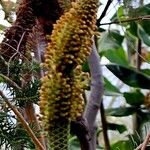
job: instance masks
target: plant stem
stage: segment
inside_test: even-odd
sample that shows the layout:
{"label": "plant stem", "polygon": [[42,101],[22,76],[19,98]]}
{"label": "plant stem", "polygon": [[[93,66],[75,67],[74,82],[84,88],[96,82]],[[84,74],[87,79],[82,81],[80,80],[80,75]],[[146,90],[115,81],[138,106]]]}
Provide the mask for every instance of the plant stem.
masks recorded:
{"label": "plant stem", "polygon": [[[140,39],[138,39],[137,49],[136,54],[136,67],[137,71],[140,71],[141,64],[141,60],[142,60],[140,56],[141,56],[141,51],[142,47],[141,49],[142,44]],[[134,129],[133,127],[134,131],[135,131],[139,132],[140,122],[141,122],[138,116],[138,115],[137,111],[133,116],[133,123],[134,127],[133,125]]]}
{"label": "plant stem", "polygon": [[108,128],[107,127],[107,123],[105,113],[103,102],[103,100],[100,105],[100,111],[102,124],[103,134],[105,145],[105,150],[110,150],[110,145],[108,136],[107,132]]}
{"label": "plant stem", "polygon": [[101,20],[105,17],[107,11],[110,5],[113,0],[108,0],[106,5],[100,17],[99,18],[98,20],[97,18],[97,25],[99,28]]}
{"label": "plant stem", "polygon": [[142,44],[140,39],[138,39],[137,53],[135,54],[137,55],[136,64],[137,70],[140,71],[141,63],[141,56],[140,58],[141,54],[141,51],[142,47],[141,49]]}
{"label": "plant stem", "polygon": [[88,59],[89,66],[91,75],[91,92],[88,103],[87,104],[85,109],[84,116],[87,121],[89,128],[89,133],[91,137],[90,144],[90,150],[95,150],[96,148],[96,131],[95,122],[98,110],[99,110],[101,101],[102,100],[103,90],[104,90],[103,88],[102,73],[101,69],[100,60],[99,53],[98,55],[97,49],[94,42],[92,43],[94,43],[92,47],[92,51]]}
{"label": "plant stem", "polygon": [[26,105],[25,109],[28,121],[28,123],[33,124],[35,128],[35,132],[39,133],[38,134],[38,137],[37,137],[40,142],[41,142],[44,147],[45,145],[45,141],[44,136],[39,132],[41,132],[41,128],[37,119],[37,117],[35,113],[35,109],[33,103],[30,103]]}
{"label": "plant stem", "polygon": [[143,20],[150,20],[150,15],[147,15],[138,17],[135,18],[131,18],[123,20],[116,21],[105,23],[99,24],[99,26],[106,25],[117,24],[130,22],[134,21]]}
{"label": "plant stem", "polygon": [[4,80],[8,81],[9,85],[10,83],[11,85],[12,86],[18,90],[20,91],[21,89],[21,87],[20,87],[12,80],[6,76],[2,74],[0,74],[0,78],[1,76]]}
{"label": "plant stem", "polygon": [[3,93],[0,89],[0,95],[4,100],[7,104],[13,111],[18,118],[20,122],[21,122],[23,126],[26,130],[30,136],[34,143],[39,149],[40,150],[44,150],[44,147],[43,146],[37,138],[31,129],[28,125],[26,121],[25,121],[23,117],[20,113],[15,107],[15,105],[14,107]]}

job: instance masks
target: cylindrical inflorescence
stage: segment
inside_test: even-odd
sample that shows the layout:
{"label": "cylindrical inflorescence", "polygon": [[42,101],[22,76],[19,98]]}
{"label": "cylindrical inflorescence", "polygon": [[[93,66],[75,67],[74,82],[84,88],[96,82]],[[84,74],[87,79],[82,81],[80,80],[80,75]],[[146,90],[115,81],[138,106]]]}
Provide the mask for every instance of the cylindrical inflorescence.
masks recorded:
{"label": "cylindrical inflorescence", "polygon": [[[47,74],[42,78],[42,85],[40,91],[40,105],[41,113],[43,117],[43,121],[45,128],[49,131],[49,135],[53,135],[52,133],[56,130],[57,126],[63,122],[67,124],[70,120],[74,120],[82,115],[84,103],[82,93],[83,95],[83,91],[84,79],[81,65],[83,64],[87,57],[90,53],[92,42],[91,38],[94,33],[95,29],[97,5],[98,5],[98,0],[80,0],[72,4],[72,8],[61,17],[54,26],[50,39],[50,43],[49,43],[45,53],[45,61],[43,65],[47,70]],[[60,140],[60,144],[63,142]]]}

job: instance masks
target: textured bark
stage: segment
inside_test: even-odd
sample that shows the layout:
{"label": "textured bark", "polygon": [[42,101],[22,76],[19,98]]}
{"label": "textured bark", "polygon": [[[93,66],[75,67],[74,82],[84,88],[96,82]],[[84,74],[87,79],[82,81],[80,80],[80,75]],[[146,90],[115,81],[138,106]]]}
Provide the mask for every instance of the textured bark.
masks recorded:
{"label": "textured bark", "polygon": [[89,99],[89,100],[86,107],[84,116],[86,119],[88,123],[89,129],[89,131],[91,135],[90,146],[90,150],[95,150],[96,148],[96,132],[95,122],[98,111],[100,107],[100,104],[102,100],[103,90],[102,73],[100,64],[100,60],[95,44],[93,44],[92,49],[91,55],[89,56],[88,61],[90,69],[91,77],[91,93]]}

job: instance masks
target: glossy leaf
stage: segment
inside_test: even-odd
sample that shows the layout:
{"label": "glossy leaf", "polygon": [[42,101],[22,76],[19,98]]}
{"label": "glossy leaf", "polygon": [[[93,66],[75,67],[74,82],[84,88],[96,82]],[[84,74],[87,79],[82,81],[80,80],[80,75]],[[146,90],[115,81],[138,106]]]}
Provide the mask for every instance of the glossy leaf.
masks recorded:
{"label": "glossy leaf", "polygon": [[[148,4],[143,6],[135,9],[134,12],[135,10],[136,14],[137,17],[142,16],[146,16],[150,14],[150,3]],[[150,35],[150,23],[149,19],[143,19],[143,20],[139,22],[141,26],[142,26],[146,33]]]}
{"label": "glossy leaf", "polygon": [[117,142],[111,146],[111,150],[134,150],[135,147],[133,145],[130,140],[125,140],[127,141],[123,140],[125,141],[119,141]]}
{"label": "glossy leaf", "polygon": [[144,95],[138,90],[139,91],[131,92],[126,92],[123,94],[125,98],[127,103],[131,105],[138,105],[136,106],[143,104],[144,100]]}
{"label": "glossy leaf", "polygon": [[114,123],[108,123],[108,129],[111,130],[116,130],[120,132],[118,133],[122,133],[126,131],[127,129],[125,125],[118,124]]}
{"label": "glossy leaf", "polygon": [[120,35],[120,34],[119,32],[114,30],[115,31],[106,32],[102,34],[100,39],[98,41],[98,48],[99,52],[100,52],[111,49],[117,49],[123,46],[121,46],[121,45],[123,41],[124,37]]}
{"label": "glossy leaf", "polygon": [[107,116],[111,116],[120,117],[127,116],[131,115],[136,112],[136,109],[132,107],[121,107],[117,108],[114,108],[106,109],[106,114]]}
{"label": "glossy leaf", "polygon": [[133,21],[133,22],[130,23],[130,26],[128,30],[130,33],[136,37],[138,37],[137,32],[137,23]]}
{"label": "glossy leaf", "polygon": [[128,61],[124,50],[121,48],[117,49],[111,49],[106,51],[105,50],[103,54],[110,62],[118,64],[127,66],[128,65]]}
{"label": "glossy leaf", "polygon": [[140,72],[136,71],[133,69],[118,65],[114,64],[110,64],[112,65],[106,65],[107,68],[117,77],[126,84],[133,87],[146,89],[150,89],[150,79],[149,77],[145,75]]}
{"label": "glossy leaf", "polygon": [[139,24],[138,26],[138,35],[141,40],[147,45],[150,46],[150,37]]}
{"label": "glossy leaf", "polygon": [[108,96],[113,96],[111,95],[116,96],[120,95],[120,92],[118,88],[111,84],[111,83],[108,79],[104,77],[104,90],[105,88],[104,94]]}

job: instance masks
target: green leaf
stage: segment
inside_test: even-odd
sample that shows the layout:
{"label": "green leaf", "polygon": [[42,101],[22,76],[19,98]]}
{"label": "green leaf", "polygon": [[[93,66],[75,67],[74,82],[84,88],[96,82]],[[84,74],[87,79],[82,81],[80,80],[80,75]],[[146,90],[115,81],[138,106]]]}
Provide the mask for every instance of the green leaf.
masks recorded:
{"label": "green leaf", "polygon": [[136,37],[138,37],[137,32],[137,23],[133,21],[133,22],[130,23],[130,28],[128,30],[130,33]]}
{"label": "green leaf", "polygon": [[110,62],[118,64],[127,66],[128,65],[128,61],[124,50],[121,48],[117,49],[111,49],[106,51],[105,50],[103,54]]}
{"label": "green leaf", "polygon": [[104,77],[104,85],[105,93],[104,91],[105,95],[109,96],[116,95],[116,96],[120,95],[120,92],[118,88],[111,84],[111,82],[107,80],[108,79]]}
{"label": "green leaf", "polygon": [[125,140],[127,141],[123,140],[125,141],[121,140],[123,141],[119,141],[114,144],[111,146],[111,150],[134,150],[135,147],[133,145],[130,140]]}
{"label": "green leaf", "polygon": [[123,6],[120,6],[116,12],[115,13],[110,20],[113,22],[114,21],[118,21],[118,19],[122,19],[120,18],[124,17],[124,10]]}
{"label": "green leaf", "polygon": [[135,111],[136,113],[136,109],[132,107],[121,107],[117,108],[114,108],[106,109],[106,115],[109,116],[121,117],[126,116],[132,115]]}
{"label": "green leaf", "polygon": [[141,40],[147,45],[150,46],[150,37],[139,24],[138,26],[138,35]]}
{"label": "green leaf", "polygon": [[116,130],[120,132],[118,133],[122,133],[127,130],[126,126],[124,125],[122,125],[114,123],[108,123],[108,129],[111,130]]}
{"label": "green leaf", "polygon": [[[148,4],[143,6],[135,9],[136,10],[133,10],[136,14],[137,17],[142,16],[146,16],[150,14],[150,3]],[[149,19],[144,19],[146,20],[142,19],[144,20],[140,21],[140,25],[142,26],[146,33],[150,35],[150,23]]]}
{"label": "green leaf", "polygon": [[121,6],[118,8],[117,15],[120,19],[123,15],[124,17],[124,10],[123,6]]}
{"label": "green leaf", "polygon": [[110,64],[112,65],[106,65],[107,68],[117,77],[123,82],[128,85],[133,87],[145,89],[150,89],[150,78],[147,76],[138,71],[133,70],[135,69],[127,68],[127,67],[114,64]]}
{"label": "green leaf", "polygon": [[120,35],[120,33],[118,31],[114,30],[113,31],[107,32],[102,33],[102,34],[99,40],[98,41],[98,48],[99,52],[111,49],[117,49],[123,46],[121,46],[121,45],[123,41],[124,37]]}
{"label": "green leaf", "polygon": [[144,95],[138,90],[134,92],[129,92],[131,93],[127,92],[126,92],[123,94],[125,98],[127,103],[131,105],[136,105],[137,106],[143,104],[144,100]]}

